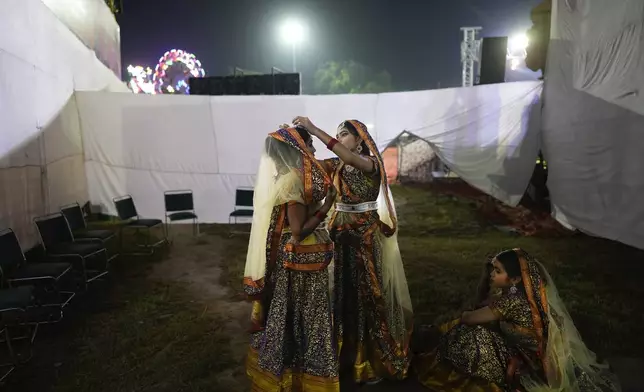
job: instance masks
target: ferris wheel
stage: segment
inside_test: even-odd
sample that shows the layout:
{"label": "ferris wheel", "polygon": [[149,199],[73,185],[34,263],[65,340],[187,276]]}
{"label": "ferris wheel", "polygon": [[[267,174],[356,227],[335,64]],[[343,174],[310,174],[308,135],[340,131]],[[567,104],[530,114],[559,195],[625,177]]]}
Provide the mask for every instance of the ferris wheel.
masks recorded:
{"label": "ferris wheel", "polygon": [[192,77],[203,77],[205,73],[200,61],[196,58],[194,54],[181,50],[174,49],[167,52],[160,58],[152,76],[152,82],[154,87],[154,91],[158,94],[189,94],[188,78]]}

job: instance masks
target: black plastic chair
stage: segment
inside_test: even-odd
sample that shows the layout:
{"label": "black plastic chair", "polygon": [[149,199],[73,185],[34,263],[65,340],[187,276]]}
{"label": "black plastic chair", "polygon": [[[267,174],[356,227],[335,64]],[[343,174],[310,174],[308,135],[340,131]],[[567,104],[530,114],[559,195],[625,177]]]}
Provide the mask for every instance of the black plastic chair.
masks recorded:
{"label": "black plastic chair", "polygon": [[233,219],[235,224],[237,224],[237,218],[251,218],[253,215],[253,205],[254,189],[248,189],[238,188],[236,190],[234,211],[230,213],[229,218],[229,224],[231,224]]}
{"label": "black plastic chair", "polygon": [[[156,242],[151,244],[151,230],[156,227],[159,227],[163,225],[163,221],[159,219],[146,219],[140,218],[132,198],[129,194],[124,196],[118,197],[113,199],[119,219],[124,222],[120,227],[121,233],[120,237],[122,246],[123,235],[122,231],[126,228],[131,228],[137,230],[145,230],[147,233],[145,244],[136,244],[149,250],[147,254],[153,254],[155,249],[160,246],[168,243],[167,237],[164,230],[162,230],[164,237]],[[130,253],[133,255],[137,253]]]}
{"label": "black plastic chair", "polygon": [[[15,369],[19,365],[28,361],[33,356],[33,346],[38,329],[38,323],[26,323],[26,318],[27,310],[34,305],[34,288],[30,286],[23,286],[14,288],[8,288],[0,290],[0,342],[5,344],[9,355],[8,362],[0,363],[0,368],[5,370],[0,372],[0,383],[4,381]],[[23,356],[16,350],[15,343],[26,340],[28,352],[26,356]],[[11,330],[21,329],[25,332],[15,337]]]}
{"label": "black plastic chair", "polygon": [[[76,202],[65,206],[60,207],[60,210],[67,220],[68,224],[73,236],[74,241],[96,240],[102,242],[106,249],[109,242],[116,238],[116,234],[114,231],[105,229],[89,229],[86,223],[83,211],[80,205]],[[114,259],[119,256],[117,252],[108,257],[110,262]]]}
{"label": "black plastic chair", "polygon": [[[98,241],[75,241],[66,219],[62,213],[55,213],[34,219],[47,258],[60,259],[66,259],[78,261],[78,264],[73,264],[82,275],[85,288],[87,290],[88,284],[108,274],[109,264],[109,260],[106,249],[102,242]],[[102,259],[102,268],[88,268],[88,261],[92,261],[98,259]]]}
{"label": "black plastic chair", "polygon": [[193,224],[193,236],[199,236],[199,227],[198,218],[194,206],[193,192],[190,190],[173,190],[164,192],[165,210],[165,218],[166,236],[169,236],[169,227],[168,222],[172,222],[186,220],[192,220]]}
{"label": "black plastic chair", "polygon": [[36,301],[39,307],[56,308],[56,317],[49,313],[48,319],[40,319],[39,323],[59,322],[63,317],[63,308],[68,305],[74,296],[74,292],[60,290],[61,281],[73,267],[71,263],[27,263],[18,239],[12,229],[0,230],[0,272],[1,282],[6,284],[10,287],[17,287],[28,285],[36,287]]}

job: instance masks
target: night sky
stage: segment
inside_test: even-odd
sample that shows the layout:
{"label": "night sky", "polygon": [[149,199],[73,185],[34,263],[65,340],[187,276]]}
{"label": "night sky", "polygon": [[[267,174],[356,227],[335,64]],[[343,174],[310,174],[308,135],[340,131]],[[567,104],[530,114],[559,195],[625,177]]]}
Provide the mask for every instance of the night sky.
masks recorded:
{"label": "night sky", "polygon": [[[125,70],[128,64],[154,66],[165,51],[174,48],[186,50],[195,54],[201,61],[208,75],[229,75],[233,66],[268,73],[273,66],[289,71],[291,67],[291,48],[279,40],[279,26],[285,19],[296,18],[308,26],[308,38],[298,56],[298,71],[302,72],[304,86],[311,85],[313,75],[318,66],[327,61],[356,60],[376,70],[386,70],[392,75],[394,88],[400,91],[460,86],[461,82],[460,48],[461,26],[483,26],[482,36],[505,36],[524,32],[531,26],[529,12],[540,0],[262,0],[123,0],[124,13],[117,18],[121,28],[122,63]],[[535,76],[526,73],[512,79],[527,79]]]}

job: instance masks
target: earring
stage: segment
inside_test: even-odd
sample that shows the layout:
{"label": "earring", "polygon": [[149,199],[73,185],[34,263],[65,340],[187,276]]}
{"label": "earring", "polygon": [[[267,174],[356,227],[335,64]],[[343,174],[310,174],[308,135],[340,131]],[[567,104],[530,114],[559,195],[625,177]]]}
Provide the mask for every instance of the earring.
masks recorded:
{"label": "earring", "polygon": [[518,290],[515,284],[513,283],[514,284],[510,287],[509,291],[511,294],[515,294],[519,291]]}
{"label": "earring", "polygon": [[362,151],[362,146],[360,145],[356,148],[356,151],[359,155]]}

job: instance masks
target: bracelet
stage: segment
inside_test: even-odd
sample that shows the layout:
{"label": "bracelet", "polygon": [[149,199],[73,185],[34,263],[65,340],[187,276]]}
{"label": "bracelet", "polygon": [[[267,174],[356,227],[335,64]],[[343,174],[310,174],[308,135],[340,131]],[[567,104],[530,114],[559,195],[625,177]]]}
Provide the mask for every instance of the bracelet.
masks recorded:
{"label": "bracelet", "polygon": [[332,151],[333,147],[339,142],[337,139],[333,138],[331,138],[327,145],[327,149]]}
{"label": "bracelet", "polygon": [[319,210],[315,214],[315,216],[318,220],[323,221],[326,219],[327,214]]}

